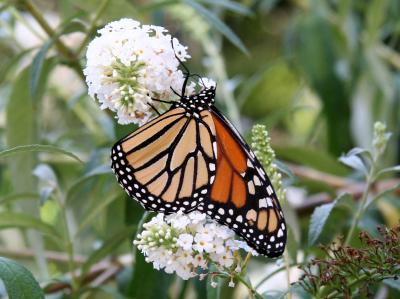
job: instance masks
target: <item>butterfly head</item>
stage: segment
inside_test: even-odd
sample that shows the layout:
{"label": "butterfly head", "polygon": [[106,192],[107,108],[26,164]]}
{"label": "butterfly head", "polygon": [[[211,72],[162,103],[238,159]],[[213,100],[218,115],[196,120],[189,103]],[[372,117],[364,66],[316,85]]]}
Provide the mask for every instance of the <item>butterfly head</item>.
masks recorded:
{"label": "butterfly head", "polygon": [[209,86],[211,87],[204,88],[198,93],[184,98],[188,103],[197,107],[201,107],[206,108],[214,104],[215,100],[216,91],[216,87],[214,86]]}

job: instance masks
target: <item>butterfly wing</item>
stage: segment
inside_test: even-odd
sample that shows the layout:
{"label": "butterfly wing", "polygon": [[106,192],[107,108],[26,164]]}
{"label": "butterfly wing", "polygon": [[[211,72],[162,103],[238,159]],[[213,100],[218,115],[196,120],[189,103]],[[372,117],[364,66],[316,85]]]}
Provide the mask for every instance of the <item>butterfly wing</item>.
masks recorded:
{"label": "butterfly wing", "polygon": [[239,133],[229,121],[213,106],[211,112],[215,128],[217,148],[216,176],[207,199],[197,208],[201,211],[205,212],[219,222],[229,227],[246,240],[248,244],[262,254],[272,257],[280,256],[284,251],[286,240],[286,227],[282,211],[275,192],[269,179],[262,166]]}
{"label": "butterfly wing", "polygon": [[202,111],[197,119],[191,115],[183,108],[173,106],[170,110],[141,127],[131,134],[117,142],[112,149],[111,155],[112,167],[118,181],[130,196],[137,199],[147,210],[162,212],[167,214],[181,210],[186,213],[195,209],[204,199],[206,194],[208,194],[215,175],[215,159],[213,147],[215,140],[215,130],[210,111]]}

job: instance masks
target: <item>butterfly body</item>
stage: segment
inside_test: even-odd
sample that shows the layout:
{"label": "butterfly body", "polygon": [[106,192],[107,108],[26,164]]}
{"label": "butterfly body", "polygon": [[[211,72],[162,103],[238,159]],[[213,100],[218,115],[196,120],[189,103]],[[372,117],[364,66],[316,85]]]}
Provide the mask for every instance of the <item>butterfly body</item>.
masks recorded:
{"label": "butterfly body", "polygon": [[197,210],[208,215],[220,223],[229,227],[245,239],[250,246],[260,253],[272,257],[282,255],[286,241],[286,229],[282,211],[268,176],[250,148],[234,127],[214,106],[216,87],[203,88],[200,93],[188,97],[182,96],[180,100],[172,104],[169,110],[119,141],[114,146],[111,153],[112,167],[120,184],[130,196],[138,200],[145,209],[170,214],[180,210],[186,213]]}

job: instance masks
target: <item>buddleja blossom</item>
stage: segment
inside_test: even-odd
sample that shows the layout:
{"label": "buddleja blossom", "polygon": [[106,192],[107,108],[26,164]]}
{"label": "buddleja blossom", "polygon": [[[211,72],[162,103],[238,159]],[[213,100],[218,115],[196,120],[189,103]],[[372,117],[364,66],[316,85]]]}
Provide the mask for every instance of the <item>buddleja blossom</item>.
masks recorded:
{"label": "buddleja blossom", "polygon": [[[187,279],[198,276],[201,278],[208,274],[211,264],[221,271],[227,270],[229,272],[240,272],[241,268],[236,253],[240,248],[257,256],[257,253],[252,249],[243,241],[235,239],[235,233],[228,228],[217,223],[207,218],[205,214],[196,211],[186,215],[181,212],[167,216],[159,214],[143,225],[144,230],[137,237],[134,243],[138,248],[146,257],[146,261],[153,263],[154,268],[158,270],[162,269],[167,273],[175,273],[183,279]],[[234,286],[232,281],[229,286]]]}
{"label": "buddleja blossom", "polygon": [[152,98],[168,100],[173,96],[172,88],[180,92],[184,79],[183,73],[178,69],[179,63],[175,56],[177,55],[181,61],[186,61],[189,57],[185,47],[174,37],[173,41],[175,53],[171,45],[171,36],[165,28],[151,25],[142,25],[133,19],[123,19],[110,23],[98,31],[98,36],[89,44],[87,52],[87,65],[84,71],[89,91],[89,95],[99,101],[102,109],[109,109],[116,112],[119,124],[133,123],[141,124],[146,123],[153,113],[148,103],[152,104]]}

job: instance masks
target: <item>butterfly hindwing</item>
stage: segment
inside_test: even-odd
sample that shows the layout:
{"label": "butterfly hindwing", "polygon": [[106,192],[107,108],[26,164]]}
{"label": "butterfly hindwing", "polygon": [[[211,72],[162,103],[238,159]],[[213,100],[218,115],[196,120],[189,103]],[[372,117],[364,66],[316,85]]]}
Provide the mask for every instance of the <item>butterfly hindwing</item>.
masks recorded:
{"label": "butterfly hindwing", "polygon": [[286,241],[286,228],[281,208],[271,183],[262,166],[252,151],[234,127],[229,122],[216,108],[212,107],[212,115],[216,132],[217,156],[216,177],[207,200],[197,208],[221,223],[228,226],[246,240],[248,244],[259,252],[270,257],[279,256],[283,253]]}

